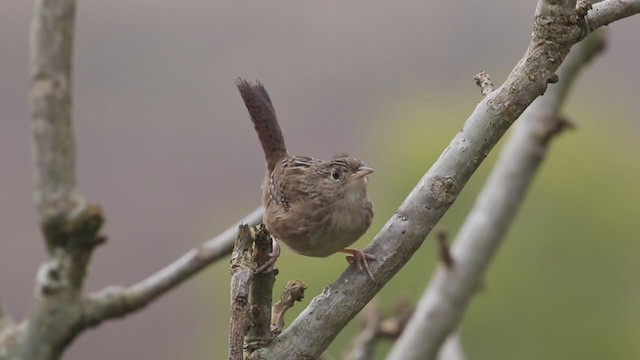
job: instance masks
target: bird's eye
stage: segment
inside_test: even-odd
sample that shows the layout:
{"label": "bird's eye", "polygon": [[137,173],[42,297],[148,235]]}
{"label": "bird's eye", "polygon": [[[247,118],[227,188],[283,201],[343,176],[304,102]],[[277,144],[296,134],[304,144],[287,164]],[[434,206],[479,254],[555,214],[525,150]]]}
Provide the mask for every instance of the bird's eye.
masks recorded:
{"label": "bird's eye", "polygon": [[339,171],[336,169],[332,169],[331,173],[331,177],[335,180],[339,180],[341,175]]}

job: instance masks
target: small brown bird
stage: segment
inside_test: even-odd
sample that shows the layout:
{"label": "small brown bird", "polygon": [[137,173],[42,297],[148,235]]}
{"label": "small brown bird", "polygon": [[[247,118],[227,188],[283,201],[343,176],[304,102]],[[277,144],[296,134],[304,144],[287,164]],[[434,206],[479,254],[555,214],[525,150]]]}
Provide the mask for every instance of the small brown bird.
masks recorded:
{"label": "small brown bird", "polygon": [[[338,252],[348,253],[347,260],[365,270],[369,276],[373,280],[367,261],[374,260],[375,256],[366,254],[359,250],[347,248],[362,236],[370,226],[373,215],[373,206],[367,195],[367,176],[374,171],[358,159],[350,157],[342,157],[327,161],[306,157],[289,155],[271,100],[264,86],[259,82],[252,84],[239,78],[236,84],[248,110],[264,151],[266,159],[267,171],[262,187],[262,199],[265,210],[263,221],[271,235],[287,244],[293,251],[303,255],[315,257],[325,257]],[[271,268],[279,254],[279,247],[274,240],[274,250],[269,261],[256,271],[263,271]]]}

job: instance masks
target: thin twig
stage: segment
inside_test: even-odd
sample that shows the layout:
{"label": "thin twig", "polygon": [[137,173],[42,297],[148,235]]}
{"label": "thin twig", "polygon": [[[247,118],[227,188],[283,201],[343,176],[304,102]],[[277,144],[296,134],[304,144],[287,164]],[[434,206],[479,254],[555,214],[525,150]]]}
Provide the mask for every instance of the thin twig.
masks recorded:
{"label": "thin twig", "polygon": [[438,350],[448,335],[458,327],[468,303],[480,285],[484,274],[525,196],[530,184],[542,161],[548,145],[550,134],[557,134],[557,125],[549,121],[555,119],[561,104],[578,72],[603,46],[595,46],[589,42],[601,43],[603,39],[596,34],[575,47],[559,71],[560,82],[548,90],[546,95],[538,100],[522,115],[504,148],[491,174],[451,247],[452,256],[457,260],[453,272],[439,268],[418,303],[415,314],[407,326],[407,330],[394,345],[386,360],[435,359]]}
{"label": "thin twig", "polygon": [[255,267],[252,257],[252,248],[255,236],[254,231],[247,225],[241,225],[238,234],[232,254],[231,265],[231,293],[230,297],[231,303],[231,312],[229,330],[229,360],[244,360],[244,355],[243,345],[246,333],[250,324],[249,305],[249,289]]}
{"label": "thin twig", "polygon": [[214,238],[189,251],[178,259],[154,274],[139,282],[128,287],[111,286],[87,296],[84,306],[85,310],[84,320],[88,326],[94,326],[107,319],[120,317],[140,309],[158,298],[217,260],[225,257],[231,253],[237,234],[237,230],[240,224],[257,225],[262,221],[263,208],[259,207],[246,216],[239,222],[231,226]]}
{"label": "thin twig", "polygon": [[438,250],[440,259],[447,269],[451,269],[454,264],[454,260],[451,255],[448,243],[448,239],[446,231],[442,230],[439,230],[436,235],[436,238],[438,246]]}
{"label": "thin twig", "polygon": [[296,301],[301,301],[304,297],[304,293],[307,288],[305,283],[300,280],[292,280],[287,283],[284,288],[280,300],[273,306],[272,310],[271,331],[273,335],[277,336],[283,331],[285,324],[284,318],[287,311],[294,306]]}

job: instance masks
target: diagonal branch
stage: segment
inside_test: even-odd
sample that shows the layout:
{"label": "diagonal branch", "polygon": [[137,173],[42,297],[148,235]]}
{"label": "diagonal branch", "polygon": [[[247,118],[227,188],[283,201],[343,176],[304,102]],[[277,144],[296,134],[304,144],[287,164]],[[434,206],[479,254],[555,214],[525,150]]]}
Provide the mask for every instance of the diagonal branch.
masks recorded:
{"label": "diagonal branch", "polygon": [[458,333],[453,333],[447,337],[442,346],[439,352],[437,359],[440,360],[466,360],[466,356],[462,347],[460,336]]}
{"label": "diagonal branch", "polygon": [[364,306],[406,263],[420,246],[425,238],[451,205],[466,183],[488,153],[511,125],[537,97],[545,92],[548,82],[558,80],[554,74],[568,53],[570,48],[583,37],[584,18],[576,17],[576,11],[563,6],[558,6],[554,0],[543,1],[537,7],[532,39],[527,51],[504,83],[480,102],[461,130],[400,206],[396,213],[385,225],[366,251],[376,256],[377,260],[371,264],[377,282],[374,284],[351,267],[321,293],[280,336],[267,347],[254,352],[251,359],[293,359],[318,357],[328,346],[341,330]]}
{"label": "diagonal branch", "polygon": [[640,13],[640,0],[608,0],[600,2],[593,5],[592,9],[588,13],[587,18],[587,22],[591,31],[607,25],[617,20]]}
{"label": "diagonal branch", "polygon": [[260,206],[246,216],[239,222],[233,225],[214,238],[189,251],[178,259],[156,273],[137,283],[126,287],[110,286],[98,292],[88,295],[84,303],[85,313],[84,312],[86,326],[94,326],[107,319],[121,317],[140,309],[158,298],[217,260],[230,254],[233,248],[239,226],[244,223],[253,226],[261,223],[263,210]]}
{"label": "diagonal branch", "polygon": [[567,95],[570,86],[580,70],[603,48],[604,40],[599,31],[575,47],[558,72],[560,81],[523,113],[492,172],[451,248],[455,264],[452,269],[441,265],[419,302],[414,316],[407,326],[407,330],[394,345],[387,358],[389,360],[435,359],[439,349],[445,340],[459,325],[467,305],[481,283],[484,274],[525,196],[533,178],[542,162],[550,140],[565,124],[558,114],[560,106]]}

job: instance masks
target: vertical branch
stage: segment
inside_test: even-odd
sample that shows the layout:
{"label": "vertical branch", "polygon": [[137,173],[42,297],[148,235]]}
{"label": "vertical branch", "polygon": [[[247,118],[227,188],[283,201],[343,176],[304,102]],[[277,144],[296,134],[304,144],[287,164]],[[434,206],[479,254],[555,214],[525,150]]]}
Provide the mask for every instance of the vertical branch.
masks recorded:
{"label": "vertical branch", "polygon": [[31,118],[32,144],[35,167],[35,198],[41,223],[47,222],[48,218],[63,212],[70,215],[81,207],[83,202],[76,192],[75,185],[75,148],[72,125],[72,65],[75,0],[37,0],[31,24],[29,68]]}
{"label": "vertical branch", "polygon": [[229,332],[229,354],[228,358],[231,360],[244,360],[243,349],[244,338],[250,323],[249,318],[249,308],[248,304],[249,294],[249,287],[253,276],[254,268],[252,257],[252,247],[254,239],[252,228],[247,225],[240,225],[235,245],[232,253],[231,264],[231,310]]}
{"label": "vertical branch", "polygon": [[31,27],[29,68],[32,144],[35,169],[35,198],[40,224],[46,240],[49,257],[40,267],[36,280],[35,303],[25,330],[20,334],[17,358],[34,359],[59,359],[65,348],[83,328],[83,314],[80,300],[87,267],[94,247],[106,240],[97,234],[103,222],[102,212],[98,205],[86,203],[76,190],[75,171],[75,148],[72,123],[72,57],[75,8],[75,0],[36,0]]}
{"label": "vertical branch", "polygon": [[[251,285],[249,297],[251,326],[247,334],[246,345],[247,351],[250,353],[267,345],[273,338],[271,331],[271,312],[273,288],[277,271],[275,268],[273,271],[261,272],[254,275]],[[255,244],[255,252],[254,259],[258,267],[262,266],[270,257],[273,250],[271,237],[264,226],[260,226],[256,235]]]}

